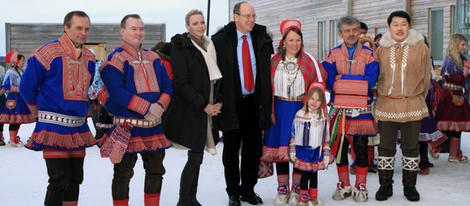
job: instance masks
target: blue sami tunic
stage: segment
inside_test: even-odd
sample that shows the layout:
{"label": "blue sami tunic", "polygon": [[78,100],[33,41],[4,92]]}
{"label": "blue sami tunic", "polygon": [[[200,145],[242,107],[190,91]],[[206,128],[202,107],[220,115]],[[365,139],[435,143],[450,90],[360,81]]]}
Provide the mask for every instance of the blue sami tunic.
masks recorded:
{"label": "blue sami tunic", "polygon": [[[123,39],[122,46],[116,49],[111,53],[103,64],[100,70],[101,77],[109,95],[106,101],[105,106],[108,112],[116,117],[123,118],[144,119],[152,103],[158,103],[166,110],[173,94],[172,83],[161,60],[157,54],[151,51],[140,49],[139,51]],[[164,136],[162,125],[160,124],[154,127],[144,128],[134,126],[131,131],[131,136],[126,153],[134,153],[151,152],[168,148],[171,146],[171,142]],[[108,134],[103,137],[102,143],[108,138],[114,128],[111,128]]]}
{"label": "blue sami tunic", "polygon": [[[20,92],[26,102],[33,113],[38,110],[41,111],[51,112],[78,118],[86,118],[89,110],[87,94],[90,85],[94,75],[95,64],[93,52],[82,46],[82,52],[77,59],[76,51],[72,42],[65,33],[58,39],[37,48],[29,59],[26,70],[22,77],[20,85]],[[51,123],[37,122],[33,134],[25,146],[30,149],[37,150],[49,149],[66,150],[73,150],[92,146],[97,143],[90,131],[86,122],[81,126],[70,127]]]}

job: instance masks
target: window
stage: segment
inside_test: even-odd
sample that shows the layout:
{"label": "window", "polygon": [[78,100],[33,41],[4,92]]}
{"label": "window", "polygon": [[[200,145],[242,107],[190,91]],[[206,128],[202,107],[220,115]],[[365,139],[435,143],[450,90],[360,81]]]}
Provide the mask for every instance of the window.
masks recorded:
{"label": "window", "polygon": [[326,22],[324,21],[320,21],[318,24],[318,56],[319,60],[323,60],[326,56],[327,52],[326,43]]}
{"label": "window", "polygon": [[330,49],[334,48],[339,44],[338,39],[339,39],[338,34],[337,26],[338,22],[338,20],[330,20],[330,46],[329,44]]}
{"label": "window", "polygon": [[431,54],[437,65],[438,63],[443,61],[443,55],[444,47],[443,49],[444,27],[444,13],[443,9],[431,9],[430,14],[430,46]]}

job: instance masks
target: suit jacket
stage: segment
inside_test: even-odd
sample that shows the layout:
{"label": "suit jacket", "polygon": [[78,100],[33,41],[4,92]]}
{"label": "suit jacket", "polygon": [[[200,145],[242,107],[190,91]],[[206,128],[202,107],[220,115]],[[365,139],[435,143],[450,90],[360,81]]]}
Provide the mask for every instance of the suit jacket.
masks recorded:
{"label": "suit jacket", "polygon": [[[239,128],[239,122],[236,111],[236,99],[242,98],[240,77],[239,72],[239,67],[237,59],[237,46],[238,42],[235,22],[232,21],[218,32],[212,36],[212,39],[217,51],[218,66],[224,78],[221,80],[221,93],[223,96],[223,105],[221,113],[216,118],[218,125],[222,131],[230,131]],[[266,32],[266,27],[261,25],[256,24],[251,32],[253,47],[255,54],[257,70],[254,95],[256,107],[259,108],[259,122],[261,130],[267,130],[271,122],[270,118],[272,103],[272,94],[270,78],[270,59],[273,52],[272,40]]]}

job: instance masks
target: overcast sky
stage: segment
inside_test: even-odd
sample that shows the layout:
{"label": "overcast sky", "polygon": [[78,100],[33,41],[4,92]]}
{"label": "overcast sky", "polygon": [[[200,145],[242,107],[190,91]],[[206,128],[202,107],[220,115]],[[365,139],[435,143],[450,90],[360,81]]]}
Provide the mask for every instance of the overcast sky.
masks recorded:
{"label": "overcast sky", "polygon": [[[86,12],[90,17],[92,23],[119,23],[122,18],[127,14],[135,13],[140,15],[145,23],[166,23],[167,35],[167,42],[174,34],[186,32],[184,18],[187,12],[192,9],[200,9],[205,15],[207,21],[207,4],[208,0],[0,0],[1,9],[0,10],[0,56],[5,56],[5,23],[63,23],[63,18],[69,11],[76,10],[81,10]],[[210,34],[214,33],[218,27],[225,25],[229,20],[228,0],[211,0]],[[91,32],[94,32],[92,27]]]}

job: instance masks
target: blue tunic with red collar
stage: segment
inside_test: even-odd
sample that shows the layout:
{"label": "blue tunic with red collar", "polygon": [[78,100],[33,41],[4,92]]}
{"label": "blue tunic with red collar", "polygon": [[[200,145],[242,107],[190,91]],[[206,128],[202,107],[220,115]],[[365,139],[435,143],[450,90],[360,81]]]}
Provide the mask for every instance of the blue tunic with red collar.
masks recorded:
{"label": "blue tunic with red collar", "polygon": [[[164,66],[159,57],[156,53],[142,49],[138,50],[124,40],[122,46],[114,50],[108,57],[101,67],[100,73],[108,93],[108,97],[105,104],[107,111],[114,116],[121,118],[144,119],[152,103],[158,103],[166,110],[170,101],[173,90],[171,81]],[[171,146],[171,142],[167,139],[163,133],[162,124],[149,128],[142,128],[135,125],[131,131],[131,136],[126,153],[133,153],[150,152],[165,149]],[[106,140],[113,129],[103,137],[102,142]]]}
{"label": "blue tunic with red collar", "polygon": [[[39,47],[33,52],[28,60],[27,67],[20,84],[20,93],[32,111],[42,111],[55,113],[70,116],[77,118],[86,118],[89,108],[87,93],[90,84],[94,75],[95,62],[93,53],[85,47],[82,47],[82,54],[77,56],[75,48],[72,42],[65,33],[59,39]],[[38,122],[31,137],[25,146],[30,149],[35,150],[51,149],[64,150],[73,150],[93,146],[96,142],[86,122],[80,126],[64,126],[52,123]]]}

